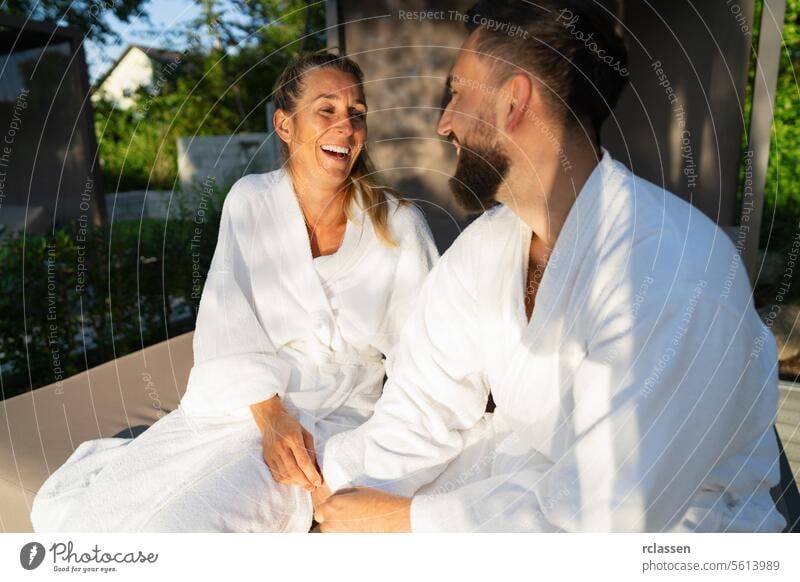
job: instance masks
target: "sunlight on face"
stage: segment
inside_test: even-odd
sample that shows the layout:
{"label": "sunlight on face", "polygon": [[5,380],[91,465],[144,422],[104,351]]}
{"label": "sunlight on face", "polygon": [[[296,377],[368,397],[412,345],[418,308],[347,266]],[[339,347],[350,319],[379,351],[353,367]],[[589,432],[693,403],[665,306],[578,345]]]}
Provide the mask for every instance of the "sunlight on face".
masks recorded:
{"label": "sunlight on face", "polygon": [[437,132],[451,141],[456,148],[458,161],[454,175],[449,183],[457,201],[462,208],[470,212],[481,212],[496,204],[498,191],[509,170],[511,162],[501,145],[498,131],[494,124],[491,113],[498,97],[498,88],[490,83],[490,69],[485,60],[481,59],[470,50],[470,41],[461,50],[447,81],[450,99],[439,121]]}
{"label": "sunlight on face", "polygon": [[492,85],[490,79],[490,69],[486,61],[474,53],[471,48],[472,43],[468,41],[460,51],[447,80],[447,87],[449,94],[449,101],[439,121],[437,132],[451,139],[459,154],[465,138],[474,129],[476,124],[489,122],[480,118],[481,110],[485,109],[485,105],[497,92],[497,88]]}
{"label": "sunlight on face", "polygon": [[287,141],[292,169],[323,188],[338,188],[346,181],[364,145],[367,135],[366,113],[367,109],[363,91],[353,76],[340,71],[323,69],[307,73],[305,78],[303,96],[298,102],[296,112],[289,121],[291,136]]}

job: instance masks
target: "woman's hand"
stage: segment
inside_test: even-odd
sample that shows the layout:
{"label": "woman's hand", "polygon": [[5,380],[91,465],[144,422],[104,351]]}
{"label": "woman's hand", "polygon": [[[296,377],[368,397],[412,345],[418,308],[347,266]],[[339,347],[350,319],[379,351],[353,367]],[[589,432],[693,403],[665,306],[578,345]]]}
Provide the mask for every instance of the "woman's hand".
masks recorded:
{"label": "woman's hand", "polygon": [[327,484],[323,482],[322,486],[315,488],[312,492],[312,504],[315,509],[319,506],[326,502],[332,494]]}
{"label": "woman's hand", "polygon": [[257,404],[251,405],[251,411],[262,435],[263,458],[275,481],[280,483],[300,486],[310,491],[322,484],[322,479],[316,467],[316,460],[312,435],[283,408],[278,395]]}

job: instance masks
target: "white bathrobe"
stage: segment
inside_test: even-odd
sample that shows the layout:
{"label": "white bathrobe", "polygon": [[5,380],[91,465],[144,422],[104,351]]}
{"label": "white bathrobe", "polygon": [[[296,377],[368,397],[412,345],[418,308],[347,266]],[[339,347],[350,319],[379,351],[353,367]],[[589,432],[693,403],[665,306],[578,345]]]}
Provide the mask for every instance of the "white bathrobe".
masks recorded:
{"label": "white bathrobe", "polygon": [[[474,222],[448,250],[428,277],[415,311],[387,365],[388,381],[372,418],[358,429],[332,437],[326,447],[324,475],[334,490],[350,485],[369,485],[414,498],[410,507],[412,531],[779,531],[785,525],[768,492],[779,480],[777,443],[773,431],[778,397],[775,341],[755,313],[747,275],[729,238],[704,216],[679,198],[633,175],[605,154],[581,191],[563,227],[540,285],[530,323],[524,311],[524,289],[531,231],[508,207],[496,207]],[[484,414],[490,391],[497,406],[494,414]]]}
{"label": "white bathrobe", "polygon": [[419,210],[390,198],[389,226],[399,246],[392,248],[379,241],[367,214],[354,203],[341,246],[334,255],[312,258],[304,220],[286,171],[242,177],[234,186],[224,202],[218,242],[201,299],[194,339],[194,364],[180,408],[162,418],[136,439],[108,438],[82,443],[63,466],[51,475],[36,496],[31,517],[36,531],[256,531],[263,532],[308,531],[312,517],[310,494],[298,487],[274,483],[263,460],[260,434],[248,406],[279,394],[286,408],[313,434],[318,455],[329,435],[360,425],[369,417],[382,390],[384,374],[383,358],[394,346],[430,267],[438,257],[429,229]]}

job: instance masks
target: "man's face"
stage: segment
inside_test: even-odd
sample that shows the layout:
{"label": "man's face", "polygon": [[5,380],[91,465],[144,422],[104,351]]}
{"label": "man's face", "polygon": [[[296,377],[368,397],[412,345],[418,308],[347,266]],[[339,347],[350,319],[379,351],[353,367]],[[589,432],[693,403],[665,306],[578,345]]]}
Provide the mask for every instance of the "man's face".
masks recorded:
{"label": "man's face", "polygon": [[455,173],[449,183],[457,201],[466,211],[479,212],[497,204],[496,195],[508,172],[511,162],[502,145],[493,114],[500,92],[499,88],[491,84],[488,60],[479,58],[469,47],[469,40],[461,50],[448,79],[449,101],[439,121],[437,132],[451,141],[457,149],[458,161]]}

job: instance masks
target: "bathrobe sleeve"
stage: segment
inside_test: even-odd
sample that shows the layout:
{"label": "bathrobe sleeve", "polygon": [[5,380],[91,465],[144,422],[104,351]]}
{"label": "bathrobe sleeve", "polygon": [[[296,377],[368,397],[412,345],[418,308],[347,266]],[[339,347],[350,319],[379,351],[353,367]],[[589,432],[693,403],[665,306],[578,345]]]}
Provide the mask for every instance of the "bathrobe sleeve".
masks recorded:
{"label": "bathrobe sleeve", "polygon": [[[323,460],[323,474],[332,491],[355,485],[373,486],[409,496],[443,471],[448,462],[463,449],[462,431],[472,427],[484,414],[488,396],[488,389],[481,372],[481,358],[473,340],[477,328],[474,288],[464,284],[453,264],[455,245],[440,259],[426,280],[415,308],[403,330],[397,348],[389,353],[386,362],[388,380],[372,418],[355,430],[333,436],[327,443]],[[456,321],[459,333],[453,333]]]}
{"label": "bathrobe sleeve", "polygon": [[392,231],[398,246],[398,256],[389,298],[383,321],[375,342],[377,347],[384,355],[388,355],[399,341],[401,331],[417,303],[418,298],[425,280],[439,256],[432,234],[423,213],[416,207],[408,205],[395,208],[392,220]]}
{"label": "bathrobe sleeve", "polygon": [[[575,404],[569,418],[573,440],[554,464],[527,466],[508,474],[497,474],[447,494],[418,496],[412,501],[411,520],[413,531],[567,531],[571,532],[664,531],[682,518],[689,502],[707,478],[710,470],[738,440],[770,439],[776,400],[757,396],[774,386],[774,350],[769,346],[760,355],[753,352],[755,341],[765,330],[752,307],[742,302],[738,309],[718,298],[708,282],[683,280],[671,287],[668,281],[653,286],[636,310],[631,293],[620,286],[607,297],[606,304],[587,305],[587,316],[593,313],[586,354],[575,373],[571,399]],[[755,469],[743,458],[740,478]],[[742,381],[749,366],[759,370]],[[754,377],[760,378],[758,386],[748,385]]]}
{"label": "bathrobe sleeve", "polygon": [[235,184],[223,205],[218,241],[201,298],[193,343],[194,353],[194,365],[191,371],[186,392],[180,405],[188,415],[206,416],[233,415],[243,417],[253,417],[248,406],[276,395],[282,396],[287,388],[290,371],[289,365],[277,357],[273,345],[254,312],[249,277],[251,266],[246,259],[247,242],[255,233],[248,213],[238,209]]}

